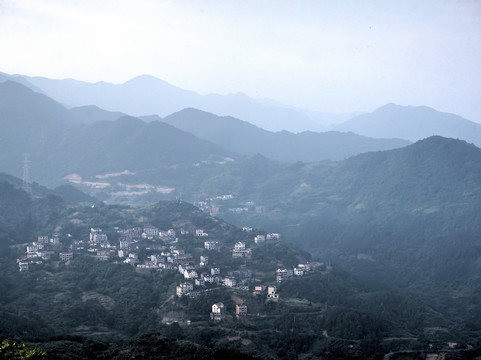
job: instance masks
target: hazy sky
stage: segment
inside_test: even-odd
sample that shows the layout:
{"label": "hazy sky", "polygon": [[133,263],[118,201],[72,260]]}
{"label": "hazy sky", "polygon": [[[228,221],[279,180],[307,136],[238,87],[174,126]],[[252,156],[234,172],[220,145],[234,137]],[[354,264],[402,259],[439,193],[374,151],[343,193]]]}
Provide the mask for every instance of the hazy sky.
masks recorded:
{"label": "hazy sky", "polygon": [[405,105],[427,105],[443,111],[453,112],[481,123],[481,0],[330,1],[318,0],[220,0],[214,1],[192,0],[78,0],[0,0],[0,71],[54,78],[73,78],[90,82],[103,81],[120,83],[141,74],[150,74],[183,88],[199,92],[225,94],[241,91],[255,98],[267,97],[290,104],[328,112],[370,111],[389,102]]}

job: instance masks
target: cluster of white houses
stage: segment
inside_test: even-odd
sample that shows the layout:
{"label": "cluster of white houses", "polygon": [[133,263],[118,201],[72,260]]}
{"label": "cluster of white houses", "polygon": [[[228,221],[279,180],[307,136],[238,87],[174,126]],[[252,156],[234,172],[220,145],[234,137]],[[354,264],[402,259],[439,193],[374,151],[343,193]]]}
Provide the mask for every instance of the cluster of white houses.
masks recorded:
{"label": "cluster of white houses", "polygon": [[31,265],[41,264],[45,261],[53,259],[58,254],[60,261],[67,261],[73,257],[73,254],[69,252],[60,252],[61,246],[59,237],[55,235],[51,237],[43,235],[37,237],[37,241],[29,244],[26,248],[25,256],[17,260],[17,263],[21,272],[28,271]]}
{"label": "cluster of white houses", "polygon": [[299,264],[299,265],[291,269],[284,268],[280,268],[276,270],[276,281],[279,282],[292,277],[295,276],[303,276],[305,272],[309,272],[311,269],[311,265],[309,264]]}
{"label": "cluster of white houses", "polygon": [[[176,232],[172,229],[163,231],[153,226],[145,226],[126,229],[116,229],[119,241],[117,246],[111,244],[108,235],[99,228],[92,228],[87,241],[78,240],[72,241],[68,251],[63,251],[59,237],[39,236],[36,242],[29,244],[25,256],[17,261],[20,271],[28,271],[31,264],[40,263],[44,260],[57,259],[62,262],[67,262],[73,259],[75,253],[88,252],[102,260],[120,258],[125,263],[130,264],[138,268],[177,270],[183,275],[184,281],[176,287],[176,296],[195,298],[208,291],[214,286],[222,286],[243,291],[252,290],[249,286],[252,282],[252,272],[248,269],[243,268],[227,272],[227,275],[221,275],[221,268],[209,263],[209,251],[219,250],[221,245],[217,240],[204,240],[204,247],[206,252],[200,256],[198,262],[194,261],[192,254],[186,252],[177,246]],[[142,239],[161,240],[163,244],[159,248],[157,253],[151,255],[141,263],[135,249],[135,244]],[[311,264],[299,264],[292,268],[278,268],[275,273],[275,281],[280,282],[289,278],[303,275],[311,270]],[[279,294],[275,285],[254,285],[253,295],[265,297],[266,301],[279,301]],[[233,258],[248,258],[251,254],[251,249],[247,247],[245,242],[241,241],[235,243],[231,250]],[[220,321],[226,316],[226,308],[223,303],[219,302],[212,305],[210,316],[212,321]],[[264,235],[258,234],[252,239],[256,245],[272,240],[279,240],[280,236],[277,232]],[[247,316],[247,306],[242,304],[236,304],[235,317]],[[210,235],[201,229],[196,229],[195,238],[206,238]],[[251,228],[243,227],[244,232],[252,232]],[[182,235],[188,231],[181,230]]]}
{"label": "cluster of white houses", "polygon": [[205,288],[208,282],[212,285],[223,286],[240,290],[247,291],[249,290],[248,281],[252,279],[252,272],[247,269],[242,269],[231,271],[229,271],[227,276],[221,276],[220,268],[212,267],[209,272],[203,272],[199,274],[194,270],[187,275],[184,269],[184,273],[179,266],[179,272],[183,273],[184,277],[185,281],[176,287],[176,295],[179,297],[187,296],[186,297],[194,298],[199,296],[204,292],[209,291]]}
{"label": "cluster of white houses", "polygon": [[[154,239],[163,241],[165,244],[174,243],[176,239],[176,232],[172,229],[162,231],[153,226],[147,226],[143,227],[135,227],[127,229],[116,229],[119,239],[118,245],[114,245],[110,242],[107,234],[100,228],[91,228],[88,240],[72,240],[67,252],[62,250],[63,247],[57,234],[51,237],[44,235],[38,236],[37,241],[30,243],[27,247],[25,256],[17,260],[20,271],[28,271],[32,264],[41,264],[45,261],[50,260],[58,260],[62,262],[66,262],[72,260],[75,253],[86,251],[101,260],[106,260],[117,255],[121,258],[125,258],[124,262],[136,265],[139,263],[137,254],[130,251],[134,244],[142,239]],[[151,259],[147,266],[157,267],[161,267],[162,259],[156,257]],[[165,254],[166,264],[169,260],[169,257],[181,260],[181,255],[169,253]],[[182,234],[188,233],[182,229]]]}

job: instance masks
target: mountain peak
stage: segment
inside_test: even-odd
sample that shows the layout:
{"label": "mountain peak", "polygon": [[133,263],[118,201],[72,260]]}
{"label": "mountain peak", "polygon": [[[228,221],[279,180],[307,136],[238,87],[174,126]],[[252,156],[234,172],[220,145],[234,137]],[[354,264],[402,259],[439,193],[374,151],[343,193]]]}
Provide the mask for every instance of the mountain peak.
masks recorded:
{"label": "mountain peak", "polygon": [[125,82],[124,84],[132,84],[146,86],[159,85],[163,85],[163,86],[167,85],[172,87],[174,86],[165,81],[148,74],[144,74],[139,76],[138,76],[131,79]]}
{"label": "mountain peak", "polygon": [[446,137],[457,138],[472,142],[481,147],[481,125],[463,118],[457,115],[438,111],[432,108],[425,106],[406,106],[389,103],[377,109],[371,113],[359,115],[334,128],[340,131],[350,131],[361,135],[378,138],[400,138],[412,141],[417,141],[435,135],[440,135]]}
{"label": "mountain peak", "polygon": [[402,112],[415,111],[424,111],[437,112],[436,110],[426,106],[401,105],[394,103],[389,103],[387,104],[382,106],[376,109],[373,113],[394,112],[399,112],[404,111]]}

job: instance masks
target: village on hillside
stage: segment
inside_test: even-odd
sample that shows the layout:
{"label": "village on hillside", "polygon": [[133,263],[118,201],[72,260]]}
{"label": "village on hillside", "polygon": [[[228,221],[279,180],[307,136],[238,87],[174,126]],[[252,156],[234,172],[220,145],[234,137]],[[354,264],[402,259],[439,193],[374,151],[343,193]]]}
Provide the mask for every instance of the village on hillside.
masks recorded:
{"label": "village on hillside", "polygon": [[[291,268],[282,266],[268,276],[246,266],[252,254],[253,247],[280,241],[280,233],[259,233],[248,227],[241,228],[247,240],[235,242],[233,246],[229,246],[221,239],[211,239],[205,229],[197,228],[192,233],[184,228],[163,230],[151,225],[146,225],[142,227],[114,228],[116,241],[111,241],[107,233],[97,227],[92,227],[84,239],[72,239],[70,234],[66,234],[66,239],[60,239],[59,234],[38,236],[37,240],[28,244],[24,256],[16,260],[20,272],[34,271],[40,265],[47,263],[58,265],[62,263],[68,265],[71,260],[79,256],[90,256],[102,261],[129,264],[138,272],[153,271],[178,271],[183,277],[183,281],[177,285],[175,295],[179,298],[196,298],[210,291],[224,287],[244,292],[249,292],[258,297],[264,297],[266,302],[278,302],[280,298],[276,285],[286,279],[304,276],[323,263],[303,263]],[[234,269],[224,269],[212,259],[213,255],[221,252],[227,254],[232,260],[243,259],[245,263]],[[189,236],[204,245],[200,255],[196,257],[182,246],[179,237]],[[221,321],[227,312],[226,306],[221,302],[212,304],[211,321]],[[247,316],[249,312],[246,305],[238,302],[235,309],[235,317]]]}

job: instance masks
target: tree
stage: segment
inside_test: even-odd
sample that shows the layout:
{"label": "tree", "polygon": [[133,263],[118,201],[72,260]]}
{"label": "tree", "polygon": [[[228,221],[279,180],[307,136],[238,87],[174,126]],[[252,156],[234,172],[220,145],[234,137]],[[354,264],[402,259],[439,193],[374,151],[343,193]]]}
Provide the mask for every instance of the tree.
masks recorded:
{"label": "tree", "polygon": [[0,346],[0,359],[19,360],[27,360],[25,359],[34,360],[41,360],[45,359],[46,353],[37,349],[33,348],[34,349],[28,348],[24,343],[18,344],[14,342],[12,343],[4,340]]}

